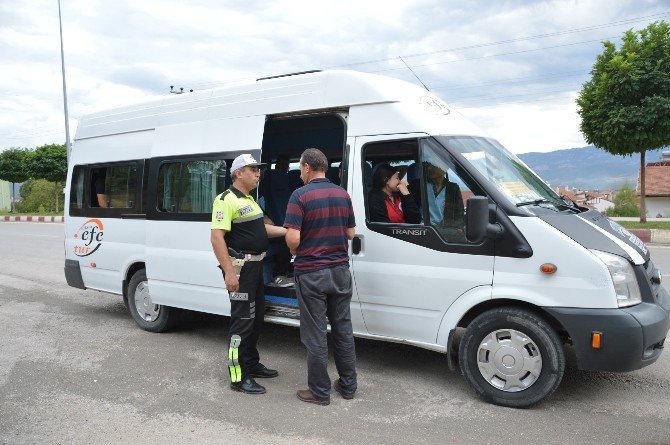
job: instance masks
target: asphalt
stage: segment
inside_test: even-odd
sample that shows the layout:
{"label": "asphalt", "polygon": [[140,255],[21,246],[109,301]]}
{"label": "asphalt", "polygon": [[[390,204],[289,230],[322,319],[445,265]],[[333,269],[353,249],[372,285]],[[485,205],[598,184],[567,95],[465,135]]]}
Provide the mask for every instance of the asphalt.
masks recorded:
{"label": "asphalt", "polygon": [[[408,346],[357,339],[359,389],[354,400],[346,401],[334,394],[330,406],[322,407],[297,401],[295,391],[306,386],[305,352],[295,328],[266,324],[260,346],[263,363],[280,370],[279,378],[261,381],[269,390],[265,396],[248,396],[228,390],[223,354],[228,318],[188,312],[180,326],[168,333],[152,334],[138,329],[118,296],[67,287],[63,275],[63,224],[6,223],[0,227],[0,444],[47,443],[300,443],[321,444],[434,443],[653,444],[670,443],[670,354],[666,351],[655,365],[626,374],[577,371],[572,354],[561,386],[549,399],[531,409],[517,410],[490,405],[478,399],[459,373],[449,373],[444,355]],[[657,265],[670,272],[670,247],[651,247]]]}

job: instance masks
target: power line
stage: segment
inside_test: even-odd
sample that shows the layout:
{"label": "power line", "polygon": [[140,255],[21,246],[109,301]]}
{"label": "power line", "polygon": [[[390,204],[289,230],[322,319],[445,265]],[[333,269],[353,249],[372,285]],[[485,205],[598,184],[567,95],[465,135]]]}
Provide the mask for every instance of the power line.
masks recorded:
{"label": "power line", "polygon": [[[571,34],[590,31],[655,19],[659,19],[670,15],[670,11],[664,11],[658,13],[594,25],[553,32],[491,42],[437,50],[426,52],[402,55],[393,57],[327,66],[323,69],[345,68],[360,65],[395,61],[396,62],[401,58],[411,58],[431,55],[448,52],[452,52],[496,46],[525,41],[534,40]],[[252,77],[242,78],[226,81],[215,81],[195,83],[187,82],[176,82],[187,84],[195,88],[211,88],[228,84],[253,80],[256,76]],[[506,55],[520,54],[525,52],[542,50],[540,49],[512,52],[474,58],[458,59],[457,61],[475,60],[488,57],[496,57]],[[591,41],[586,41],[565,45],[568,46],[583,43],[598,41],[617,37],[607,37]],[[399,70],[404,68],[391,68],[391,69],[367,71],[373,73]],[[434,65],[432,64],[421,64],[419,65],[409,65],[413,68]],[[541,49],[551,49],[560,47],[563,45],[557,45]],[[451,61],[434,63],[436,64],[445,63],[451,63]]]}
{"label": "power line", "polygon": [[[446,52],[450,52],[494,46],[518,42],[558,36],[574,33],[590,31],[632,23],[649,20],[655,18],[662,18],[670,15],[670,10],[665,12],[607,23],[603,24],[548,33],[491,42],[451,48],[435,50],[434,51],[402,55],[403,58],[410,58],[437,54]],[[377,63],[395,61],[397,57],[388,58],[364,61],[345,64],[332,66],[326,68],[337,68],[353,66],[372,63]]]}
{"label": "power line", "polygon": [[[438,62],[427,63],[423,64],[411,65],[412,68],[416,68],[430,66],[466,61],[470,61],[497,57],[527,53],[547,50],[590,43],[599,42],[603,39],[595,39],[593,40],[589,40],[545,47],[494,54],[465,58],[451,60]],[[369,73],[374,73],[396,71],[404,69],[402,66],[397,68],[389,68],[380,70],[366,71]],[[606,37],[605,39],[613,38],[611,37]]]}
{"label": "power line", "polygon": [[493,100],[498,99],[513,98],[542,95],[554,94],[572,92],[575,90],[573,89],[564,89],[566,88],[558,90],[554,89],[536,91],[525,93],[506,95],[473,96],[473,97],[462,96],[457,98],[453,98],[448,101],[451,103],[456,102],[465,99],[465,103]]}
{"label": "power line", "polygon": [[[538,76],[528,76],[509,78],[498,81],[474,84],[459,84],[446,87],[437,88],[443,90],[449,90],[473,88],[499,85],[504,84],[509,84],[548,79],[559,77],[574,77],[588,74],[588,72],[581,70],[574,70],[570,71],[559,72]],[[450,82],[442,81],[440,82],[431,82],[432,87],[449,84]]]}
{"label": "power line", "polygon": [[[534,40],[571,34],[596,30],[655,19],[659,19],[670,15],[670,11],[665,11],[658,13],[595,25],[529,36],[471,45],[442,49],[426,52],[409,54],[393,57],[328,66],[324,69],[343,68],[366,64],[398,61],[399,57],[404,58],[411,58],[430,55],[496,46],[525,41]],[[478,60],[484,58],[505,56],[548,49],[552,49],[580,44],[597,42],[606,39],[612,39],[618,37],[604,37],[604,38],[561,45],[556,45],[542,48],[502,53],[491,55],[425,64],[409,65],[413,68],[462,61]],[[206,88],[253,80],[255,77],[248,77],[225,81],[216,81],[195,83],[185,82],[195,88]],[[406,68],[391,68],[387,69],[367,71],[373,73],[402,70]]]}

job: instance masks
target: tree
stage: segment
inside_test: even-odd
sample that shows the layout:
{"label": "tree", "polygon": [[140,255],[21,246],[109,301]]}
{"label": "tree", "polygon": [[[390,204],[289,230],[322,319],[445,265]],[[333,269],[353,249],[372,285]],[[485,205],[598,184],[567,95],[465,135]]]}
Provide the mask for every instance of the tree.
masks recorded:
{"label": "tree", "polygon": [[24,182],[30,177],[27,168],[27,160],[31,153],[27,149],[21,148],[10,148],[0,153],[0,179],[7,181],[12,183],[12,196],[11,211],[14,212],[16,207],[15,190],[15,184]]}
{"label": "tree", "polygon": [[587,142],[613,154],[626,156],[640,153],[640,169],[641,199],[640,222],[646,222],[645,187],[645,155],[647,150],[654,150],[670,145],[670,24],[662,21],[653,23],[639,31],[630,30],[625,32],[619,49],[609,41],[603,42],[604,50],[597,58],[591,71],[592,79],[584,84],[577,100],[578,112],[582,120],[580,128]]}
{"label": "tree", "polygon": [[53,183],[53,196],[55,204],[55,210],[59,213],[59,197],[62,192],[63,185],[67,175],[67,152],[64,144],[49,144],[37,147],[27,163],[28,171],[30,175],[33,179],[44,179]]}
{"label": "tree", "polygon": [[54,184],[43,179],[29,179],[22,184],[20,189],[21,201],[16,205],[19,212],[35,212],[42,213],[58,211],[58,208],[63,205],[64,196],[61,190],[58,203],[54,203],[52,198],[53,194]]}
{"label": "tree", "polygon": [[637,196],[635,191],[627,181],[618,192],[614,199],[615,206],[606,212],[608,216],[619,216],[624,217],[637,216],[640,214],[640,210],[637,204]]}

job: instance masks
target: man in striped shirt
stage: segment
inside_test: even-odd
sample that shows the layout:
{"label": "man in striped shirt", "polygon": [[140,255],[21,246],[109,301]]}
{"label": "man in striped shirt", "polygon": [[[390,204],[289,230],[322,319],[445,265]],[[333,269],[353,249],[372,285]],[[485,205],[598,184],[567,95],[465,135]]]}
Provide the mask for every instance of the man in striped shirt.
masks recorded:
{"label": "man in striped shirt", "polygon": [[328,355],[327,338],[327,324],[330,323],[333,342],[335,362],[339,377],[332,386],[346,399],[352,399],[357,388],[357,378],[355,366],[355,350],[350,310],[350,303],[352,296],[352,281],[349,269],[348,242],[353,239],[355,223],[351,199],[345,190],[329,181],[325,176],[329,165],[326,157],[319,149],[309,148],[303,152],[300,161],[301,178],[306,185],[294,191],[289,200],[284,225],[288,230],[286,240],[291,252],[295,253],[294,268],[295,285],[300,307],[300,327],[301,339],[308,352],[308,389],[298,391],[297,396],[301,401],[327,406],[330,402],[331,383],[327,370]]}

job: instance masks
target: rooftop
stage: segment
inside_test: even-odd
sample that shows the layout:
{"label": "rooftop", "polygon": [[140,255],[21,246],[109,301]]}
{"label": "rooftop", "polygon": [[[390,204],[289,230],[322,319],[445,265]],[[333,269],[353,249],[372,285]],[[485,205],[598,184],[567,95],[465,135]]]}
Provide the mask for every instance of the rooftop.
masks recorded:
{"label": "rooftop", "polygon": [[[646,196],[670,196],[670,161],[660,161],[662,162],[649,163],[646,167],[646,191]],[[638,174],[637,194],[640,195],[640,178]]]}

